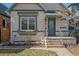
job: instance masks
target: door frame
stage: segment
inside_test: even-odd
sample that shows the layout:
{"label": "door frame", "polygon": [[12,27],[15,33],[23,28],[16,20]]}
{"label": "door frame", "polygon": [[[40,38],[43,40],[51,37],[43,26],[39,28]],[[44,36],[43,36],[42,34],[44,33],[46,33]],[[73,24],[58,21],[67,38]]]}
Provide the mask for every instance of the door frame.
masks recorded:
{"label": "door frame", "polygon": [[50,37],[49,32],[49,22],[50,18],[49,20],[50,17],[51,19],[54,23],[54,34],[50,36],[52,36],[52,37],[56,35],[56,17],[54,16],[48,16],[48,36]]}
{"label": "door frame", "polygon": [[[2,36],[2,30],[1,28],[0,38],[0,42],[1,44]],[[2,27],[2,26],[1,25],[1,27]]]}
{"label": "door frame", "polygon": [[0,37],[1,35],[0,42],[1,44],[2,40],[2,21],[3,17],[1,17],[1,33]]}

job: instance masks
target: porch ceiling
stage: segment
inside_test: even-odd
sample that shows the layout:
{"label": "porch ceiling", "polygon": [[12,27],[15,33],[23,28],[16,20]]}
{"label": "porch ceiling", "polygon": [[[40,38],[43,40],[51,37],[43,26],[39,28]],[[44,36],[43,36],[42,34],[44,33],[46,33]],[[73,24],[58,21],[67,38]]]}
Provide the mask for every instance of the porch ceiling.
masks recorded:
{"label": "porch ceiling", "polygon": [[45,13],[46,16],[62,16],[64,15],[60,12],[55,12],[57,13]]}
{"label": "porch ceiling", "polygon": [[53,15],[54,16],[58,14],[56,13],[45,13],[45,15]]}

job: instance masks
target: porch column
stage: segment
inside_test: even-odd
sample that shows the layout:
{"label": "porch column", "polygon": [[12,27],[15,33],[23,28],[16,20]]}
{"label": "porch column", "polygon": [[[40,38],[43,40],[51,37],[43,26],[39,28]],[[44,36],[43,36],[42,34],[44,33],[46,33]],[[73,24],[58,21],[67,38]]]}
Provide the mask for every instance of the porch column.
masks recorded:
{"label": "porch column", "polygon": [[48,19],[49,18],[45,17],[45,37],[46,35],[45,40],[45,48],[47,48],[47,43],[48,31]]}
{"label": "porch column", "polygon": [[45,36],[48,37],[48,19],[49,18],[45,17]]}

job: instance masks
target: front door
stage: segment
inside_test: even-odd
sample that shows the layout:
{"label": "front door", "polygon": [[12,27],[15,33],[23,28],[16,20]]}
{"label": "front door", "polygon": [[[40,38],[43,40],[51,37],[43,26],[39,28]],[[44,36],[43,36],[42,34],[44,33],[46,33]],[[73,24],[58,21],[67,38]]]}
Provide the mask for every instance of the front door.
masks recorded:
{"label": "front door", "polygon": [[55,17],[48,17],[48,36],[55,36]]}
{"label": "front door", "polygon": [[0,40],[1,44],[3,42],[8,42],[10,37],[10,19],[6,17],[5,18],[1,18],[0,21]]}

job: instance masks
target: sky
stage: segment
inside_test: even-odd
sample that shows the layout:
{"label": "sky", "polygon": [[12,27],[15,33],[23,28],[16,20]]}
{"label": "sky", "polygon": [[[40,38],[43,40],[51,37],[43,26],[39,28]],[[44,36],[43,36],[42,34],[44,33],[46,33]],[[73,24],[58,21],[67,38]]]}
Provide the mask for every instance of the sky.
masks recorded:
{"label": "sky", "polygon": [[[9,8],[14,4],[12,3],[4,3],[5,6]],[[70,5],[70,3],[64,3],[64,4],[66,7]]]}
{"label": "sky", "polygon": [[9,8],[14,4],[12,3],[4,3],[5,6]]}

